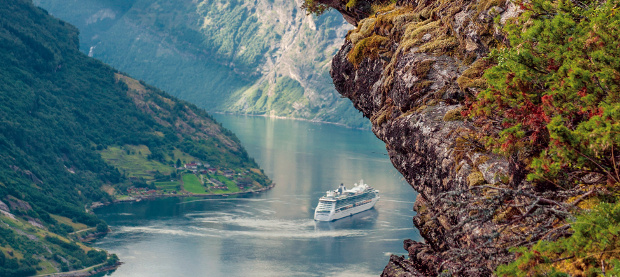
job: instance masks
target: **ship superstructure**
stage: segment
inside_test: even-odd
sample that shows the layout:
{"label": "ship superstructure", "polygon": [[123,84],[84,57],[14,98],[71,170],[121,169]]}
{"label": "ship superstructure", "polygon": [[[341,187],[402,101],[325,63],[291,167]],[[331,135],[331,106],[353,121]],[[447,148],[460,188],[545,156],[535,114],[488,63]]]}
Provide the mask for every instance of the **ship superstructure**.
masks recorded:
{"label": "ship superstructure", "polygon": [[315,210],[314,219],[320,221],[331,221],[335,220],[371,209],[379,199],[378,190],[370,187],[361,180],[359,184],[356,183],[353,188],[349,190],[342,184],[335,190],[326,192],[326,195],[321,197]]}

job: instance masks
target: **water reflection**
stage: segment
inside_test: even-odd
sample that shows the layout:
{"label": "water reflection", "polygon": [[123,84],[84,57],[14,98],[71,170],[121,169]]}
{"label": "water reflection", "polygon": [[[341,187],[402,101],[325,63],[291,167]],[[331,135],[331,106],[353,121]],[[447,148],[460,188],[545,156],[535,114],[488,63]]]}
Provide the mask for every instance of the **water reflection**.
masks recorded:
{"label": "water reflection", "polygon": [[374,229],[377,221],[378,212],[375,208],[356,214],[332,222],[318,221],[314,221],[315,230],[322,231],[332,231],[338,229]]}
{"label": "water reflection", "polygon": [[[419,237],[412,225],[414,193],[392,166],[385,153],[384,144],[368,132],[334,126],[287,120],[276,120],[258,117],[221,116],[217,119],[238,135],[248,151],[277,184],[275,188],[265,193],[240,198],[172,198],[113,205],[99,209],[97,213],[109,223],[114,232],[94,244],[119,255],[125,263],[112,276],[351,276],[378,275],[386,264],[390,253],[404,254],[402,239]],[[333,222],[315,222],[312,216],[319,197],[342,182],[349,187],[361,178],[370,185],[380,190],[381,199],[373,209]]]}

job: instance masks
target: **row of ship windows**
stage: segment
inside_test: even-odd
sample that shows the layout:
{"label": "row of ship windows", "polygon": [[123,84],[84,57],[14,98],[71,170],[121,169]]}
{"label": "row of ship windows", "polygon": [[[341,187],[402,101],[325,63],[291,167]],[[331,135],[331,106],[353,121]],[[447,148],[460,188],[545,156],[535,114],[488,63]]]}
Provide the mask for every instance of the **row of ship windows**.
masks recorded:
{"label": "row of ship windows", "polygon": [[354,204],[352,204],[342,207],[337,208],[336,211],[339,211],[344,210],[358,206],[360,206],[368,203],[372,201],[372,199],[368,199]]}
{"label": "row of ship windows", "polygon": [[[355,201],[352,199],[346,199],[348,200],[340,201],[338,202],[336,207],[339,208],[341,208],[343,206],[348,206],[348,205],[360,202],[361,201],[359,200]],[[362,200],[361,202],[367,201],[371,201],[374,197],[373,195],[373,197],[365,200]]]}

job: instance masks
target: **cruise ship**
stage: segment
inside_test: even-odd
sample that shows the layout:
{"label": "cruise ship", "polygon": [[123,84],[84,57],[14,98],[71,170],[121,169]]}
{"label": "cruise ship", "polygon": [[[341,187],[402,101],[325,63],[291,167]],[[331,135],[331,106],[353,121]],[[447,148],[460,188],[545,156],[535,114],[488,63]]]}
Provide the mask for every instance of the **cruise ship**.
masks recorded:
{"label": "cruise ship", "polygon": [[378,194],[379,191],[370,187],[362,181],[358,184],[356,183],[352,189],[347,190],[346,187],[342,184],[335,190],[326,192],[326,195],[321,197],[315,210],[314,219],[318,221],[331,221],[335,220],[371,209],[380,198]]}

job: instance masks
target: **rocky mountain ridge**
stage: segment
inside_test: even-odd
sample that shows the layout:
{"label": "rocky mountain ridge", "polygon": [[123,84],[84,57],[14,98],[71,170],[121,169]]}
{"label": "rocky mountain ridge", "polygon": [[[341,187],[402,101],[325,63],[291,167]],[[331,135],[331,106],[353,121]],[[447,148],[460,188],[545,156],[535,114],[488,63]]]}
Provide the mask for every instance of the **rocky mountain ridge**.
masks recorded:
{"label": "rocky mountain ridge", "polygon": [[334,90],[329,77],[329,62],[346,33],[351,27],[335,12],[319,17],[307,16],[300,8],[302,1],[274,0],[248,1],[180,1],[158,0],[106,1],[97,0],[79,1],[37,0],[36,3],[54,15],[70,22],[81,30],[81,50],[121,70],[164,89],[172,94],[212,111],[299,118],[343,124],[352,127],[368,127],[348,101],[340,98]]}

